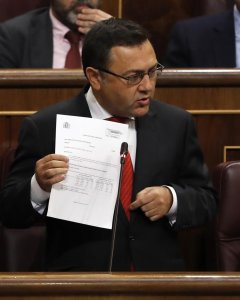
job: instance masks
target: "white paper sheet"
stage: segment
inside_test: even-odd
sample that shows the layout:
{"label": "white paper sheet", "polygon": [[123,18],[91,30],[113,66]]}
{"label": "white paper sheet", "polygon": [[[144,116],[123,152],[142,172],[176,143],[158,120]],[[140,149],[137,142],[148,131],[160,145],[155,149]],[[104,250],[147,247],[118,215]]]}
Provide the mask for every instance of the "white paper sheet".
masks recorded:
{"label": "white paper sheet", "polygon": [[56,143],[55,152],[59,154],[63,154],[69,157],[69,169],[65,180],[53,186],[50,197],[47,216],[61,219],[104,228],[111,229],[118,188],[120,171],[120,150],[122,142],[127,142],[128,125],[119,123],[89,118],[61,115],[57,115],[56,132]]}

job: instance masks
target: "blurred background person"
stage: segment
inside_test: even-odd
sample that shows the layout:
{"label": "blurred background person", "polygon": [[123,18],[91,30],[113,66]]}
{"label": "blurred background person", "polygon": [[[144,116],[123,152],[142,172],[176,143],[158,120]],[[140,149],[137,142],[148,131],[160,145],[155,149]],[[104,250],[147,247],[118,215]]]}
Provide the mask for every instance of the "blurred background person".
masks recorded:
{"label": "blurred background person", "polygon": [[211,15],[198,17],[187,20],[177,22],[173,28],[170,36],[165,58],[164,63],[166,67],[181,68],[240,68],[240,0],[234,0],[235,4],[232,9]]}
{"label": "blurred background person", "polygon": [[84,40],[84,36],[96,22],[112,17],[107,12],[100,10],[101,0],[51,0],[50,6],[34,10],[17,17],[11,19],[4,22],[0,25],[0,68],[81,68],[81,51]]}

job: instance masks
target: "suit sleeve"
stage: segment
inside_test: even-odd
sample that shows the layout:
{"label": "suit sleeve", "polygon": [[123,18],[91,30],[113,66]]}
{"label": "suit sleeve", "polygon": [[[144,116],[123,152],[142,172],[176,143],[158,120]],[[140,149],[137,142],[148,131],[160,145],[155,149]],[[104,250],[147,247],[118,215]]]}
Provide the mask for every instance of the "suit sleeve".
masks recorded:
{"label": "suit sleeve", "polygon": [[177,216],[177,221],[175,225],[176,229],[184,229],[205,224],[214,218],[216,211],[216,193],[213,188],[209,177],[208,170],[203,158],[202,152],[198,144],[196,132],[194,124],[190,115],[189,116],[186,127],[183,152],[184,154],[182,160],[177,182],[171,183],[177,194],[178,203]]}
{"label": "suit sleeve", "polygon": [[167,67],[180,68],[186,68],[191,67],[190,54],[187,45],[187,39],[185,29],[182,23],[177,22],[179,23],[176,23],[171,32],[169,40],[164,61],[164,65]]}
{"label": "suit sleeve", "polygon": [[21,59],[23,58],[19,57],[20,56],[21,56],[20,52],[22,45],[22,41],[20,41],[18,37],[14,34],[14,30],[9,30],[8,26],[5,25],[5,24],[1,24],[3,25],[0,25],[0,68],[19,68]]}
{"label": "suit sleeve", "polygon": [[42,144],[39,137],[38,131],[34,123],[30,118],[26,118],[23,124],[20,132],[19,145],[16,151],[15,159],[11,167],[9,176],[8,177],[6,183],[1,192],[0,208],[2,215],[2,221],[6,226],[13,227],[23,227],[28,226],[41,219],[42,217],[32,207],[30,199],[30,193],[31,179],[35,171],[35,162],[42,157]]}

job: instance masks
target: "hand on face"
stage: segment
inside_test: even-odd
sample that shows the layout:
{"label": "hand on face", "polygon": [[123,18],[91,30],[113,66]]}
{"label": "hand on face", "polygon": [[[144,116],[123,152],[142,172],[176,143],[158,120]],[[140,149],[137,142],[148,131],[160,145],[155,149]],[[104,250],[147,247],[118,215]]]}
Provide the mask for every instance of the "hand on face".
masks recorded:
{"label": "hand on face", "polygon": [[146,188],[138,193],[135,201],[131,203],[130,208],[130,210],[134,210],[138,208],[142,210],[146,217],[147,217],[152,221],[157,221],[168,213],[172,205],[173,199],[172,200],[172,195],[170,191],[167,187],[159,186],[161,187],[150,187]]}
{"label": "hand on face", "polygon": [[92,27],[95,23],[111,18],[112,16],[105,12],[99,9],[94,9],[86,7],[81,7],[83,8],[79,8],[79,12],[77,15],[77,19],[76,23],[78,27],[79,32],[86,34]]}
{"label": "hand on face", "polygon": [[35,173],[36,179],[40,187],[44,190],[48,192],[52,191],[51,190],[52,185],[61,181],[64,179],[68,170],[69,165],[68,164],[68,159],[66,156],[55,154],[49,154],[36,162],[35,171]]}

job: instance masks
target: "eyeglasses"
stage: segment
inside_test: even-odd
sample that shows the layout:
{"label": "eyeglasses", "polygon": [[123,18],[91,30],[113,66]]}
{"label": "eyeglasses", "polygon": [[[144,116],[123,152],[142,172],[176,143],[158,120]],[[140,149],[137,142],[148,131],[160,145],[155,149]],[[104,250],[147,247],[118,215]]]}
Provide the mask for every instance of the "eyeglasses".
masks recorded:
{"label": "eyeglasses", "polygon": [[157,77],[158,71],[162,71],[164,68],[164,66],[159,63],[157,63],[154,67],[150,69],[146,72],[136,72],[135,74],[127,76],[123,76],[102,68],[98,68],[99,71],[115,76],[123,79],[127,81],[127,84],[131,85],[135,85],[140,83],[143,79],[145,75],[148,75],[150,79],[153,79]]}

